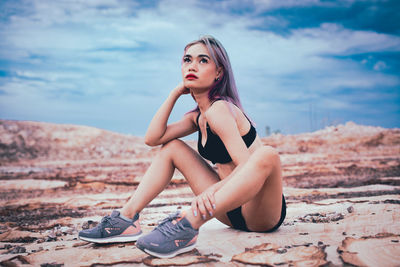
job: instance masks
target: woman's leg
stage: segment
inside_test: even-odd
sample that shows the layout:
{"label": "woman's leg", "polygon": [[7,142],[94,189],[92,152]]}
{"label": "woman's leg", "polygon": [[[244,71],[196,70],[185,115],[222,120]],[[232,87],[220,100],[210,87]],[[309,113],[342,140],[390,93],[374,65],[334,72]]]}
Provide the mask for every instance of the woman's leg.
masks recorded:
{"label": "woman's leg", "polygon": [[[227,183],[215,193],[216,208],[215,212],[216,216],[220,216],[225,213],[242,205],[242,213],[247,225],[248,229],[254,231],[264,231],[273,227],[280,220],[282,201],[282,186],[281,169],[279,155],[273,148],[264,146],[260,148],[252,154],[248,161],[235,172]],[[194,217],[191,212],[187,212],[187,217],[195,229],[199,227],[207,220],[202,220],[201,216]]]}
{"label": "woman's leg", "polygon": [[[161,150],[155,158],[143,177],[139,185],[128,202],[124,206],[120,212],[125,216],[131,218],[139,212],[163,190],[167,186],[171,179],[176,168],[181,172],[188,182],[195,195],[202,193],[207,188],[220,180],[218,175],[215,171],[198,153],[185,143],[179,139],[175,139],[164,145]],[[229,220],[225,214],[216,217],[225,223],[229,224]]]}

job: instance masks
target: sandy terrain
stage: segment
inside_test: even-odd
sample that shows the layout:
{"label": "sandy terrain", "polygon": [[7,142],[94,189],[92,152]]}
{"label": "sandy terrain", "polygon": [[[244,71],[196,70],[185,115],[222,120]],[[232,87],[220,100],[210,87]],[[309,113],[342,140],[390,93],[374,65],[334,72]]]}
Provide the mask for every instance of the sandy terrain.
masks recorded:
{"label": "sandy terrain", "polygon": [[[274,135],[263,139],[264,143],[273,146],[280,152],[284,175],[284,191],[287,201],[287,218],[279,230],[273,233],[247,233],[233,230],[214,220],[209,221],[201,229],[196,250],[172,259],[162,260],[151,257],[137,249],[134,243],[103,245],[95,245],[77,240],[77,233],[83,228],[93,227],[102,216],[110,214],[113,209],[120,208],[134,190],[158,149],[145,146],[141,138],[113,133],[89,127],[0,120],[0,265],[9,266],[148,266],[192,265],[197,266],[242,266],[249,265],[280,266],[340,266],[350,264],[358,266],[400,266],[400,129],[389,129],[357,125],[353,123],[329,127],[316,132],[297,135]],[[169,187],[141,213],[141,222],[144,232],[150,231],[165,215],[190,205],[193,195],[181,175],[177,171]]]}

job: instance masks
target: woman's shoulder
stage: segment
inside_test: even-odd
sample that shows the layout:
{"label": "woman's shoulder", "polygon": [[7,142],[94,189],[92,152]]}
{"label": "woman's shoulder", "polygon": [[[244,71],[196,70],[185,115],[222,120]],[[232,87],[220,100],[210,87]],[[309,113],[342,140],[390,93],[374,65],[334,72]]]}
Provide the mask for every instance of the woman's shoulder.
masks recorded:
{"label": "woman's shoulder", "polygon": [[240,112],[240,110],[236,105],[229,101],[224,99],[218,99],[211,103],[211,104],[207,111],[207,113],[218,114],[222,113],[227,115],[231,115],[235,118],[238,111],[239,110]]}
{"label": "woman's shoulder", "polygon": [[239,128],[249,128],[248,124],[252,125],[251,121],[248,118],[244,112],[237,106],[231,102],[226,100],[216,101],[213,105],[212,104],[206,112],[206,116],[207,121],[214,125],[219,124],[223,125],[230,121],[234,121]]}
{"label": "woman's shoulder", "polygon": [[226,100],[221,99],[212,103],[205,113],[205,117],[207,121],[212,123],[212,121],[222,121],[227,119],[231,117],[236,118],[235,114],[234,107],[232,107],[233,104]]}
{"label": "woman's shoulder", "polygon": [[208,109],[207,108],[207,112],[209,111],[213,112],[213,111],[217,110],[217,111],[225,108],[229,108],[229,106],[233,105],[232,103],[227,100],[223,99],[217,99],[212,101]]}

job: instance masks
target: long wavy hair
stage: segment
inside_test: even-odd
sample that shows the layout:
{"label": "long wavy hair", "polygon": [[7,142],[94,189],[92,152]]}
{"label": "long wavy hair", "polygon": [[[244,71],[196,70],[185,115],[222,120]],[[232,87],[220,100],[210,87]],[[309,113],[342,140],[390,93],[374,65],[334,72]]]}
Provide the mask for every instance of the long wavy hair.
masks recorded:
{"label": "long wavy hair", "polygon": [[[209,52],[211,57],[215,63],[217,68],[222,67],[223,71],[222,77],[212,85],[209,91],[208,97],[211,102],[215,101],[217,99],[223,99],[234,104],[235,105],[240,108],[247,118],[247,116],[243,109],[238,93],[232,69],[230,61],[227,53],[225,49],[222,45],[217,39],[212,36],[208,35],[204,35],[197,40],[191,42],[185,46],[184,53],[191,46],[199,43],[204,44],[207,48]],[[198,105],[196,108],[189,112],[199,111]]]}

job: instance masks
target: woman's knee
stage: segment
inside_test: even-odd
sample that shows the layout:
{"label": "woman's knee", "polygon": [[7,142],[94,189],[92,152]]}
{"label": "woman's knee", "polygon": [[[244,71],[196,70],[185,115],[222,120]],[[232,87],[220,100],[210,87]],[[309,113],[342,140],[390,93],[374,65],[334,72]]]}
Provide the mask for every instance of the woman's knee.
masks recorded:
{"label": "woman's knee", "polygon": [[266,167],[272,167],[277,165],[280,164],[280,159],[278,151],[274,148],[270,146],[262,146],[255,151],[254,156],[256,158],[257,164],[261,167],[265,168]]}
{"label": "woman's knee", "polygon": [[175,153],[179,152],[179,150],[186,144],[181,140],[178,139],[174,139],[162,145],[160,152],[161,155],[167,155],[171,156]]}

